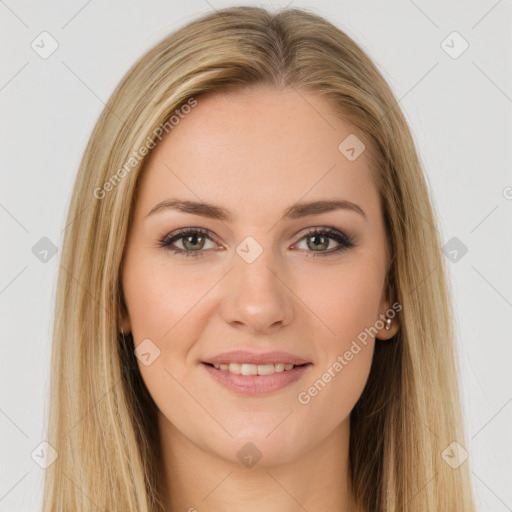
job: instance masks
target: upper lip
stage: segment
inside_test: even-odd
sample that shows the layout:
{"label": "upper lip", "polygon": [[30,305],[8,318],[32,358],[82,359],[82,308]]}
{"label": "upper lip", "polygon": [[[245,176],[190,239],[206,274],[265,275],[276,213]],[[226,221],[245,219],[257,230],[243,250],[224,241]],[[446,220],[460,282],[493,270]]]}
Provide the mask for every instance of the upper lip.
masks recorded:
{"label": "upper lip", "polygon": [[252,364],[259,365],[277,363],[300,365],[308,363],[310,362],[295,355],[281,351],[274,351],[262,353],[240,350],[236,350],[219,354],[203,361],[204,363],[217,364],[227,364],[231,363],[246,364]]}

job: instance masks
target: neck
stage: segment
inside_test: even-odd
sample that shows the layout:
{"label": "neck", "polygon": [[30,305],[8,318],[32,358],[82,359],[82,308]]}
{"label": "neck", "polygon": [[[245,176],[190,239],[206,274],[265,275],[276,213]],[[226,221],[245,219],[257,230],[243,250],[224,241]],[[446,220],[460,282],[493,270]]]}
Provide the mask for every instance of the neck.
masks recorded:
{"label": "neck", "polygon": [[166,488],[167,512],[199,511],[206,509],[217,512],[226,512],[234,510],[277,512],[295,512],[307,510],[322,510],[326,512],[360,512],[350,491],[348,473],[349,418],[338,426],[332,433],[319,444],[292,460],[272,465],[265,465],[263,458],[250,468],[223,458],[194,444],[171,424],[160,412],[159,424]]}

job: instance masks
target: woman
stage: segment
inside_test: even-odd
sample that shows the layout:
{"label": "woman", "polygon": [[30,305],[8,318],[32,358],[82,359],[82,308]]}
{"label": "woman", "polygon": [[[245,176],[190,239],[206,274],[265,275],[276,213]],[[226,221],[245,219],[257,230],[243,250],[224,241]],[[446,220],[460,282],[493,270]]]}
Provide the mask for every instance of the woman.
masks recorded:
{"label": "woman", "polygon": [[113,93],[92,134],[76,180],[62,254],[54,332],[49,441],[59,455],[47,472],[44,510],[111,511],[245,510],[405,511],[474,510],[461,416],[450,306],[443,259],[426,184],[409,129],[391,91],[370,59],[347,35],[322,18],[297,8],[273,14],[256,7],[233,7],[198,19],[164,39],[133,66]]}

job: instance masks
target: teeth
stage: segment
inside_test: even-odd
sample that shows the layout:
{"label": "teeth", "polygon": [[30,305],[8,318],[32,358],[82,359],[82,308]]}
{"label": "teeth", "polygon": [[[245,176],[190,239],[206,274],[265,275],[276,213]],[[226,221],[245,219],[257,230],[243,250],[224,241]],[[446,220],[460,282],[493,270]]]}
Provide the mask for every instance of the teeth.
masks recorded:
{"label": "teeth", "polygon": [[256,365],[254,364],[245,364],[231,363],[229,364],[214,364],[213,366],[217,369],[225,371],[229,371],[232,373],[246,375],[270,375],[276,372],[281,372],[293,369],[297,365],[281,363]]}

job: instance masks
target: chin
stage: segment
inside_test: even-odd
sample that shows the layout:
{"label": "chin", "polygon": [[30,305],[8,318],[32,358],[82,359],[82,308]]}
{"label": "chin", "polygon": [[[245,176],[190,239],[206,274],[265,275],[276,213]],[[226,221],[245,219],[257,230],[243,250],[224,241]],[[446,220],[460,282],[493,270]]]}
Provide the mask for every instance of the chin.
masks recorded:
{"label": "chin", "polygon": [[277,422],[269,427],[268,423],[261,425],[244,426],[241,431],[231,430],[232,438],[224,436],[222,440],[218,439],[219,444],[211,445],[212,438],[209,439],[210,449],[216,455],[232,463],[241,464],[249,468],[256,466],[259,467],[274,466],[292,461],[308,449],[307,440],[298,431],[295,435]]}

